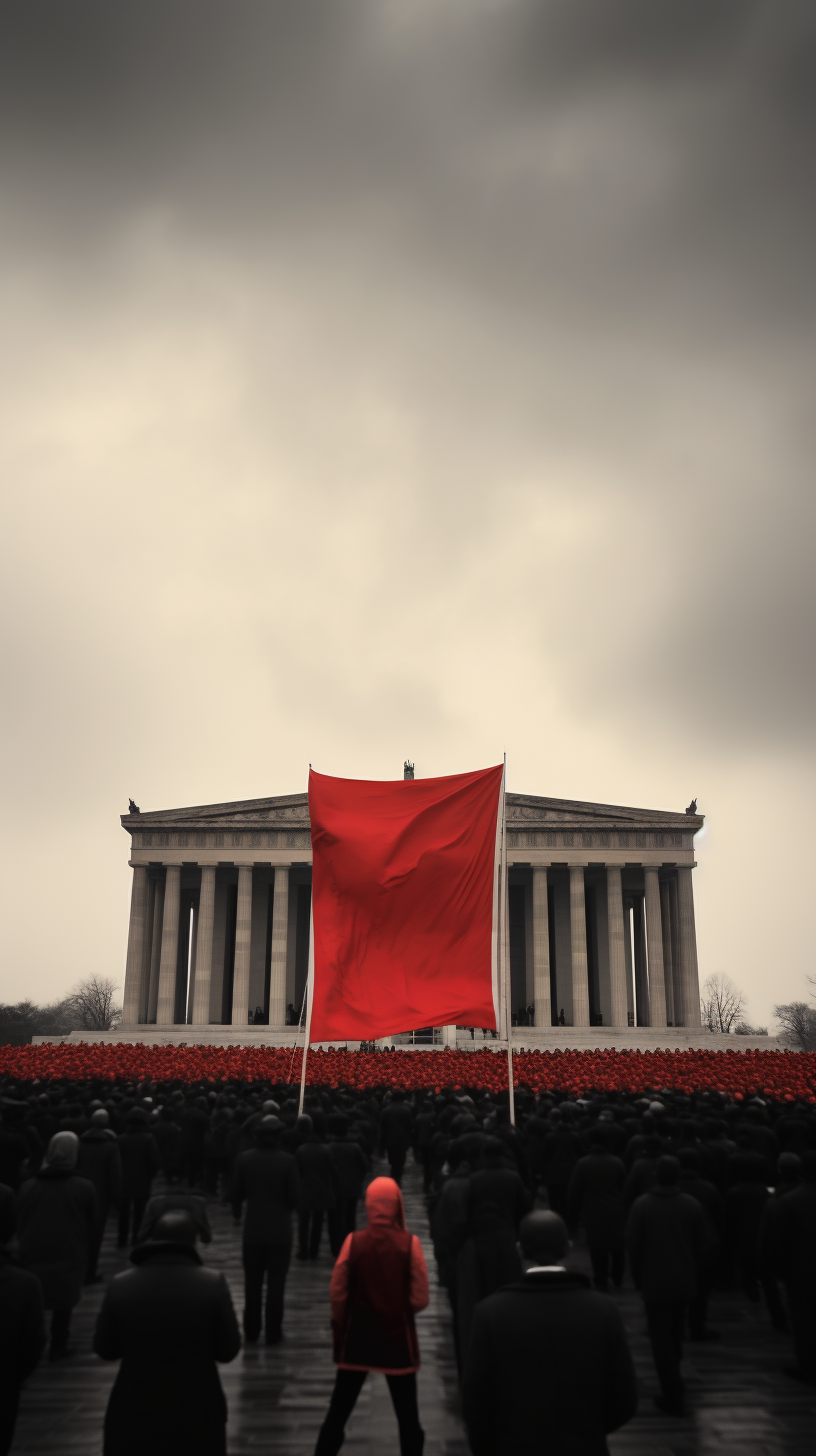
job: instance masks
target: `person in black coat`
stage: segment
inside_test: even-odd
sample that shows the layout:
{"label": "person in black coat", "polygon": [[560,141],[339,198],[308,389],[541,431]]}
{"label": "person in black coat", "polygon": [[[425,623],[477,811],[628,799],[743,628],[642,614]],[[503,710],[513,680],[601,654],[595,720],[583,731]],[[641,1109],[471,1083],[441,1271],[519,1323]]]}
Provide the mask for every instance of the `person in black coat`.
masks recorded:
{"label": "person in black coat", "polygon": [[705,1214],[698,1200],[679,1189],[680,1164],[673,1156],[663,1154],[658,1161],[656,1183],[650,1191],[637,1199],[629,1215],[627,1234],[630,1263],[636,1286],[643,1297],[654,1361],[661,1390],[657,1405],[668,1414],[682,1414],[684,1400],[684,1388],[680,1371],[686,1309],[698,1296],[700,1267],[712,1247],[712,1237]]}
{"label": "person in black coat", "polygon": [[380,1149],[388,1157],[390,1175],[400,1187],[408,1150],[413,1141],[413,1115],[411,1109],[405,1101],[403,1092],[398,1089],[392,1092],[391,1101],[383,1110],[380,1121]]}
{"label": "person in black coat", "polygon": [[203,1176],[207,1138],[210,1130],[210,1118],[207,1100],[204,1096],[199,1096],[189,1102],[180,1116],[182,1166],[189,1188],[200,1186]]}
{"label": "person in black coat", "polygon": [[542,1171],[551,1210],[561,1215],[565,1214],[568,1189],[574,1169],[581,1154],[580,1138],[565,1122],[559,1109],[552,1109],[549,1119],[551,1130],[544,1139],[540,1151]]}
{"label": "person in black coat", "polygon": [[42,1353],[46,1341],[42,1287],[35,1275],[19,1267],[9,1246],[14,1235],[16,1223],[16,1200],[12,1190],[0,1183],[0,1456],[7,1456],[12,1443],[21,1388],[35,1367]]}
{"label": "person in black coat", "polygon": [[466,1196],[464,1238],[456,1256],[455,1276],[460,1347],[463,1352],[467,1350],[474,1308],[479,1301],[520,1276],[521,1264],[517,1244],[518,1230],[522,1218],[531,1208],[532,1198],[515,1169],[509,1166],[507,1153],[499,1139],[487,1138],[484,1142],[480,1160],[481,1165],[470,1177]]}
{"label": "person in black coat", "polygon": [[358,1202],[362,1194],[368,1169],[368,1161],[359,1144],[347,1137],[348,1121],[344,1114],[335,1114],[329,1118],[330,1140],[328,1144],[328,1150],[335,1168],[337,1183],[337,1202],[328,1212],[329,1240],[331,1253],[336,1257],[347,1235],[356,1230]]}
{"label": "person in black coat", "polygon": [[623,1278],[625,1259],[625,1216],[623,1193],[626,1176],[623,1160],[607,1150],[605,1129],[596,1126],[590,1133],[590,1153],[578,1161],[569,1186],[567,1201],[567,1222],[572,1229],[583,1223],[592,1263],[595,1289],[604,1290],[608,1287],[610,1271],[614,1286],[619,1289]]}
{"label": "person in black coat", "polygon": [[801,1158],[802,1184],[767,1208],[761,1234],[760,1254],[764,1268],[770,1268],[784,1282],[797,1364],[787,1369],[787,1373],[809,1385],[816,1385],[816,1151],[807,1151]]}
{"label": "person in black coat", "polygon": [[243,1203],[247,1205],[243,1234],[243,1259],[245,1278],[244,1332],[248,1343],[255,1343],[260,1335],[263,1282],[266,1275],[265,1341],[267,1345],[278,1344],[282,1337],[285,1282],[291,1256],[292,1236],[292,1212],[298,1206],[299,1176],[295,1156],[281,1148],[282,1122],[272,1115],[263,1118],[255,1130],[256,1147],[240,1154],[236,1161],[231,1184],[231,1196],[234,1218],[239,1222]]}
{"label": "person in black coat", "polygon": [[305,1140],[299,1142],[295,1155],[299,1177],[298,1212],[298,1260],[313,1259],[318,1255],[325,1213],[336,1205],[338,1181],[335,1166],[327,1147],[313,1129],[312,1119],[307,1113],[297,1119],[297,1134]]}
{"label": "person in black coat", "polygon": [[118,1203],[121,1190],[121,1163],[117,1140],[109,1126],[109,1115],[104,1109],[97,1109],[92,1115],[90,1128],[80,1135],[77,1168],[78,1175],[88,1179],[94,1186],[97,1198],[97,1216],[92,1238],[86,1283],[98,1282],[97,1264],[109,1210]]}
{"label": "person in black coat", "polygon": [[169,1192],[151,1196],[146,1206],[144,1214],[134,1242],[142,1243],[152,1239],[155,1226],[166,1213],[175,1210],[182,1210],[189,1214],[195,1228],[197,1238],[204,1244],[212,1243],[212,1235],[205,1200],[202,1196],[192,1193],[173,1190]]}
{"label": "person in black coat", "polygon": [[51,1138],[43,1165],[34,1178],[26,1181],[20,1191],[18,1213],[19,1254],[22,1265],[38,1277],[42,1285],[45,1309],[52,1311],[49,1359],[56,1360],[72,1354],[68,1343],[71,1312],[81,1297],[96,1220],[96,1194],[92,1184],[75,1173],[79,1140],[74,1132],[60,1131]]}
{"label": "person in black coat", "polygon": [[156,1117],[151,1120],[150,1128],[157,1147],[160,1168],[168,1183],[172,1184],[180,1176],[182,1161],[182,1134],[171,1107],[163,1106]]}
{"label": "person in black coat", "polygon": [[634,1368],[620,1314],[609,1298],[592,1290],[588,1278],[563,1266],[569,1240],[564,1222],[552,1212],[529,1213],[520,1224],[520,1239],[526,1270],[522,1278],[480,1302],[474,1313],[471,1338],[465,1357],[463,1387],[464,1415],[473,1456],[556,1456],[601,1456],[607,1452],[606,1436],[633,1417],[637,1404]]}
{"label": "person in black coat", "polygon": [[708,1253],[702,1258],[698,1267],[698,1293],[688,1306],[688,1325],[690,1338],[698,1343],[719,1339],[719,1333],[708,1325],[708,1305],[716,1278],[718,1253],[722,1245],[724,1225],[723,1201],[719,1190],[713,1183],[701,1176],[698,1149],[690,1146],[681,1149],[679,1156],[681,1171],[679,1183],[680,1191],[697,1199],[708,1221],[711,1244]]}
{"label": "person in black coat", "polygon": [[122,1180],[119,1207],[118,1234],[118,1247],[125,1247],[130,1233],[135,1241],[151,1191],[152,1182],[159,1168],[158,1152],[146,1115],[140,1110],[134,1110],[128,1116],[125,1132],[120,1135],[117,1141],[122,1169]]}
{"label": "person in black coat", "polygon": [[227,1408],[215,1363],[233,1361],[240,1348],[240,1336],[226,1280],[221,1273],[203,1268],[194,1246],[195,1228],[188,1214],[179,1210],[165,1214],[154,1229],[156,1239],[133,1248],[130,1258],[134,1268],[115,1276],[107,1290],[94,1332],[93,1349],[104,1360],[122,1360],[109,1400],[104,1427],[104,1456],[179,1456],[179,1452],[195,1452],[197,1456],[225,1456]]}

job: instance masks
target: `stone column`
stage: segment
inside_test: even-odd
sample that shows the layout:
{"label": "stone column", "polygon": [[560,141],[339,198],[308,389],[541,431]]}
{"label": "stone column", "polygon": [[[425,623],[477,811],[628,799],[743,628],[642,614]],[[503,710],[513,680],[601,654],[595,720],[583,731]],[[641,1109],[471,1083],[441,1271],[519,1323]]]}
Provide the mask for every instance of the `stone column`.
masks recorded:
{"label": "stone column", "polygon": [[174,1025],[176,982],[178,964],[181,867],[177,865],[169,865],[166,870],[160,966],[159,972],[156,1025]]}
{"label": "stone column", "polygon": [[445,1025],[442,1029],[442,1043],[445,1047],[449,1047],[455,1050],[457,1043],[457,1027],[454,1023],[453,1025]]}
{"label": "stone column", "polygon": [[157,1012],[161,951],[164,896],[165,887],[163,878],[156,878],[154,884],[149,981],[146,1021],[155,1025]]}
{"label": "stone column", "polygon": [[552,1022],[550,974],[548,901],[547,866],[534,866],[532,873],[533,953],[535,1026],[550,1027]]}
{"label": "stone column", "polygon": [[133,869],[132,889],[122,1016],[122,1026],[131,1026],[138,1023],[142,1002],[143,980],[147,971],[146,958],[149,936],[147,917],[149,903],[147,866],[135,865]]}
{"label": "stone column", "polygon": [[[269,1027],[284,1028],[286,1020],[286,986],[289,884],[289,865],[275,865],[274,877],[269,997]],[[300,1012],[300,1006],[295,1006],[296,1017]]]}
{"label": "stone column", "polygon": [[590,1026],[590,1009],[589,1005],[584,870],[583,865],[569,865],[570,885],[570,914],[572,981],[573,1025],[586,1027]]}
{"label": "stone column", "polygon": [[692,880],[692,871],[690,867],[679,867],[677,873],[678,935],[678,949],[679,971],[682,990],[683,1024],[688,1027],[700,1028],[701,1020],[695,921]]}
{"label": "stone column", "polygon": [[671,907],[668,883],[664,880],[660,882],[660,895],[663,950],[663,958],[667,1023],[670,1019],[672,1025],[676,1025],[677,1019],[675,1012],[674,981],[674,972],[671,929]]}
{"label": "stone column", "polygon": [[652,1027],[666,1027],[667,1021],[663,952],[663,936],[660,897],[659,874],[657,866],[646,865],[644,869],[646,927],[649,989],[650,1023]]}
{"label": "stone column", "polygon": [[238,869],[238,885],[231,1025],[246,1028],[249,1020],[248,1011],[252,905],[252,885],[253,865],[240,865]]}
{"label": "stone column", "polygon": [[608,937],[611,1013],[611,1023],[614,1028],[625,1028],[628,1024],[628,1009],[624,915],[622,895],[622,872],[620,866],[608,866],[607,871],[607,903]]}
{"label": "stone column", "polygon": [[203,865],[201,871],[201,883],[196,944],[196,967],[192,1019],[192,1025],[208,1025],[210,1020],[210,996],[212,972],[216,874],[216,865]]}

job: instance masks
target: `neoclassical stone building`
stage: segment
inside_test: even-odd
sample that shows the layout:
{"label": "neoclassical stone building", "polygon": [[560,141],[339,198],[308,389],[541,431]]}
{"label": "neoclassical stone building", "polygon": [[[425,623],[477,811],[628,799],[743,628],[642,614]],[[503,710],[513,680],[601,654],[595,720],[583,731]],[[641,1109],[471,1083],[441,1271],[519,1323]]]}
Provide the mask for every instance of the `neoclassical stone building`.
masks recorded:
{"label": "neoclassical stone building", "polygon": [[[638,809],[517,794],[507,794],[508,932],[513,1019],[519,1026],[592,1028],[701,1027],[693,891],[694,835],[703,825],[702,815]],[[300,794],[215,805],[123,815],[121,823],[131,837],[132,893],[122,1029],[266,1026],[282,1030],[302,1004],[308,964],[311,882],[311,849],[307,796]]]}

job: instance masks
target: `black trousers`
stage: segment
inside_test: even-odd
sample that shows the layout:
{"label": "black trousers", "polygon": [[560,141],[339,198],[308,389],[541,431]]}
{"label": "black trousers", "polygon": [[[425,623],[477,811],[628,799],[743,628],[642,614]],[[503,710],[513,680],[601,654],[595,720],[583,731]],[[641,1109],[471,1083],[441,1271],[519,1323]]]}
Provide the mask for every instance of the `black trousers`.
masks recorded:
{"label": "black trousers", "polygon": [[812,1281],[802,1280],[789,1280],[785,1286],[797,1365],[802,1374],[810,1379],[816,1379],[816,1286]]}
{"label": "black trousers", "polygon": [[322,1232],[324,1216],[324,1208],[298,1212],[298,1223],[299,1253],[301,1258],[314,1258],[318,1255]]}
{"label": "black trousers", "polygon": [[88,1265],[86,1279],[93,1279],[97,1274],[97,1265],[106,1225],[109,1208],[107,1203],[97,1208],[97,1217],[90,1235]]}
{"label": "black trousers", "polygon": [[597,1289],[602,1290],[608,1287],[611,1265],[611,1279],[615,1288],[620,1288],[623,1279],[625,1263],[625,1251],[617,1248],[613,1249],[603,1246],[590,1246],[590,1254],[593,1271],[593,1281]]}
{"label": "black trousers", "polygon": [[12,1443],[17,1415],[20,1393],[20,1387],[16,1385],[11,1385],[0,1390],[0,1456],[8,1456]]}
{"label": "black trousers", "polygon": [[647,1301],[645,1305],[648,1329],[656,1372],[664,1401],[671,1409],[679,1411],[683,1405],[684,1387],[680,1372],[682,1353],[682,1342],[685,1324],[686,1307],[684,1303]]}
{"label": "black trousers", "polygon": [[126,1245],[130,1236],[131,1242],[135,1240],[137,1234],[143,1218],[145,1208],[148,1200],[146,1196],[123,1194],[120,1196],[118,1218],[118,1243],[120,1247]]}
{"label": "black trousers", "polygon": [[288,1245],[265,1245],[243,1244],[243,1259],[245,1283],[245,1303],[243,1321],[245,1335],[250,1340],[256,1340],[261,1332],[263,1283],[266,1276],[265,1337],[267,1343],[277,1343],[281,1336],[284,1305],[285,1282],[290,1260],[290,1249]]}
{"label": "black trousers", "polygon": [[397,1145],[386,1148],[387,1155],[389,1162],[389,1174],[400,1187],[407,1156],[408,1147]]}
{"label": "black trousers", "polygon": [[[368,1372],[352,1370],[338,1369],[328,1412],[318,1437],[314,1456],[336,1456],[343,1444],[345,1425],[353,1409]],[[415,1374],[385,1376],[398,1423],[401,1456],[421,1456],[424,1444],[424,1433],[419,1423]]]}
{"label": "black trousers", "polygon": [[339,1252],[347,1235],[356,1229],[358,1197],[340,1199],[334,1208],[328,1209],[328,1226],[330,1250],[335,1257]]}

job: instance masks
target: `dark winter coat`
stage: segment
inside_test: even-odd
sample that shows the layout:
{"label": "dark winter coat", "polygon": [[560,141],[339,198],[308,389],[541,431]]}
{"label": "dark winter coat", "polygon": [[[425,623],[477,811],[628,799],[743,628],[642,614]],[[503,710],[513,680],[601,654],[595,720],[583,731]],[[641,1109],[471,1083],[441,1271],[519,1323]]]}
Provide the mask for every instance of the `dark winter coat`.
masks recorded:
{"label": "dark winter coat", "polygon": [[110,1205],[118,1202],[121,1189],[121,1160],[116,1138],[105,1128],[90,1127],[81,1137],[79,1143],[77,1170],[79,1175],[88,1179],[94,1186],[97,1195],[99,1215],[103,1217]]}
{"label": "dark winter coat", "polygon": [[338,1195],[340,1199],[347,1200],[361,1197],[368,1168],[368,1161],[358,1143],[345,1138],[328,1143],[328,1150],[336,1171]]}
{"label": "dark winter coat", "polygon": [[33,1273],[20,1267],[5,1250],[0,1250],[0,1378],[5,1386],[12,1389],[17,1388],[26,1380],[36,1366],[45,1345],[45,1331],[42,1287],[39,1280]]}
{"label": "dark winter coat", "polygon": [[292,1240],[292,1212],[299,1204],[300,1180],[295,1155],[277,1148],[260,1146],[242,1153],[236,1159],[231,1188],[231,1200],[235,1219],[240,1218],[243,1202],[247,1204],[243,1235],[244,1244],[290,1247]]}
{"label": "dark winter coat", "polygon": [[158,1151],[152,1134],[149,1130],[139,1131],[127,1131],[120,1135],[117,1141],[121,1162],[122,1174],[122,1195],[129,1198],[149,1198],[152,1181],[159,1169]]}
{"label": "dark winter coat", "polygon": [[569,1186],[568,1197],[568,1221],[572,1228],[583,1225],[589,1247],[623,1249],[625,1240],[625,1215],[623,1192],[626,1176],[623,1160],[611,1153],[596,1151],[579,1160]]}
{"label": "dark winter coat", "polygon": [[713,1236],[699,1201],[674,1187],[656,1186],[635,1201],[629,1216],[626,1232],[631,1267],[635,1283],[647,1303],[689,1303],[697,1297],[699,1269],[713,1247]]}
{"label": "dark winter coat", "polygon": [[760,1248],[765,1266],[770,1268],[777,1277],[791,1283],[804,1282],[811,1288],[816,1287],[816,1184],[808,1182],[777,1200],[771,1200],[766,1206],[760,1237]]}
{"label": "dark winter coat", "polygon": [[606,1456],[606,1434],[617,1429],[634,1415],[637,1404],[634,1368],[620,1314],[610,1298],[592,1291],[584,1275],[561,1270],[531,1273],[480,1303],[474,1312],[471,1338],[465,1357],[463,1387],[464,1412],[472,1456]]}
{"label": "dark winter coat", "polygon": [[94,1187],[88,1180],[62,1168],[44,1167],[21,1187],[19,1199],[18,1224],[20,1262],[42,1282],[45,1309],[69,1310],[79,1301],[87,1267],[92,1235],[97,1216],[97,1200]]}
{"label": "dark winter coat", "polygon": [[182,1137],[180,1128],[174,1120],[161,1116],[150,1123],[150,1130],[156,1144],[161,1171],[170,1177],[177,1176],[181,1168],[182,1156]]}
{"label": "dark winter coat", "polygon": [[455,1278],[457,1293],[457,1317],[461,1350],[466,1351],[473,1311],[478,1301],[520,1277],[521,1264],[517,1246],[517,1233],[520,1220],[530,1209],[532,1200],[519,1175],[511,1169],[499,1166],[479,1170],[471,1176],[468,1187],[466,1237],[456,1257]]}
{"label": "dark winter coat", "polygon": [[204,1268],[194,1248],[161,1242],[138,1246],[130,1256],[135,1268],[116,1275],[109,1286],[96,1325],[92,1349],[103,1359],[122,1361],[110,1398],[105,1421],[104,1456],[178,1456],[182,1452],[195,1452],[197,1456],[224,1456],[227,1408],[215,1363],[233,1361],[240,1348],[239,1330],[224,1275]]}
{"label": "dark winter coat", "polygon": [[300,1212],[332,1208],[337,1203],[337,1176],[334,1163],[327,1146],[320,1141],[316,1134],[312,1133],[305,1142],[299,1146],[295,1155],[300,1182],[297,1207]]}
{"label": "dark winter coat", "polygon": [[382,1148],[388,1152],[409,1149],[413,1140],[413,1115],[409,1106],[403,1102],[391,1102],[382,1111],[380,1125],[380,1143]]}
{"label": "dark winter coat", "polygon": [[580,1141],[577,1134],[564,1125],[559,1125],[545,1138],[541,1150],[541,1158],[543,1175],[546,1185],[566,1186],[569,1182],[581,1152]]}

